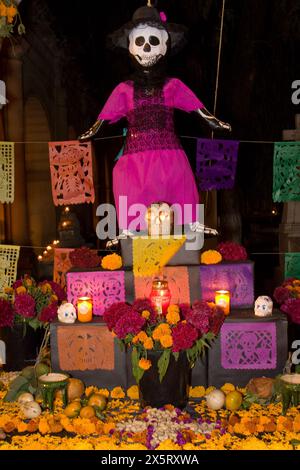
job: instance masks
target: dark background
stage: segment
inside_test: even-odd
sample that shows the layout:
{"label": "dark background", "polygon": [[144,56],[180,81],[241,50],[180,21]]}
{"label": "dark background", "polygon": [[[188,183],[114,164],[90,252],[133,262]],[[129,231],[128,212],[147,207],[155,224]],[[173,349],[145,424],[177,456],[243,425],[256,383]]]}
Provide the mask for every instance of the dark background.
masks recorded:
{"label": "dark background", "polygon": [[[295,115],[300,109],[291,102],[291,83],[300,78],[299,52],[300,28],[300,0],[226,0],[223,43],[220,72],[219,93],[216,116],[232,124],[233,130],[230,138],[244,141],[282,141],[282,130],[295,128]],[[36,27],[37,17],[36,4],[42,9],[46,7],[48,21],[58,41],[59,46],[57,52],[67,94],[68,120],[78,134],[87,129],[95,120],[105,101],[115,86],[130,75],[131,71],[127,55],[114,53],[105,48],[106,35],[130,20],[135,8],[146,4],[145,0],[88,1],[30,0],[21,2],[22,17],[27,29]],[[256,264],[256,278],[260,286],[257,290],[273,288],[275,271],[279,264],[278,255],[255,255],[255,253],[279,253],[278,230],[282,212],[282,205],[272,203],[272,177],[273,145],[267,144],[241,143],[239,157],[236,185],[234,191],[220,192],[218,196],[220,229],[228,225],[231,233],[226,232],[226,238],[239,239],[247,248]],[[169,75],[179,77],[193,90],[209,109],[213,109],[220,30],[222,0],[158,0],[158,9],[165,12],[169,21],[186,25],[189,31],[188,43],[184,50],[170,60]],[[95,142],[98,170],[102,176],[97,190],[98,202],[112,201],[111,176],[114,158],[122,144],[120,139]],[[184,136],[210,137],[210,132],[197,116],[177,112],[176,124],[179,135]],[[95,243],[92,208],[85,209],[77,212],[83,227],[85,240]],[[195,163],[195,140],[181,139],[193,167]],[[103,135],[119,135],[122,131],[122,123],[104,128]],[[43,26],[39,25],[39,34],[43,34]],[[103,167],[104,161],[109,163],[104,172]]]}

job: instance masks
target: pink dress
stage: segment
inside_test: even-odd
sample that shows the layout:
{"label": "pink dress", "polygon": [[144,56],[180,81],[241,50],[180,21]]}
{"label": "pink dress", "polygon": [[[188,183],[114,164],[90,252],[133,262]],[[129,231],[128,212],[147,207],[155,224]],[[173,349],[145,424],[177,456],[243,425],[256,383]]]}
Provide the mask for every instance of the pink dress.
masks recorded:
{"label": "pink dress", "polygon": [[[181,219],[177,217],[177,223],[188,223],[196,221],[196,206],[199,202],[199,196],[193,173],[186,155],[174,130],[173,113],[174,108],[189,112],[205,107],[191,90],[178,79],[167,79],[163,88],[146,89],[134,87],[134,82],[130,81],[121,83],[113,90],[98,118],[113,123],[124,117],[128,119],[128,131],[123,154],[115,166],[113,172],[113,188],[120,229],[130,229],[129,223],[136,218],[133,214],[138,214],[134,207],[132,213],[128,215],[129,208],[135,204],[141,204],[146,207],[155,202],[164,201],[170,204],[178,204],[181,208],[184,215],[183,206],[189,204],[190,209]],[[146,224],[144,220],[145,210],[140,208],[142,212],[140,219],[140,229],[146,229]]]}

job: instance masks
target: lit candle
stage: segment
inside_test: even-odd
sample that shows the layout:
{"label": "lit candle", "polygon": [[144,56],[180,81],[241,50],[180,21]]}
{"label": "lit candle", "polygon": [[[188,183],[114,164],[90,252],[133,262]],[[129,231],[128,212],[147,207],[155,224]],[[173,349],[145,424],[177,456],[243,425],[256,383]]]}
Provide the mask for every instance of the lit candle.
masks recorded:
{"label": "lit candle", "polygon": [[158,315],[166,315],[168,307],[170,304],[171,297],[171,293],[168,286],[168,282],[166,280],[162,280],[155,278],[152,284],[152,290],[150,296],[150,298],[157,311]]}
{"label": "lit candle", "polygon": [[230,292],[226,290],[220,290],[215,292],[215,304],[222,308],[224,312],[225,315],[229,315],[230,311]]}
{"label": "lit candle", "polygon": [[77,314],[78,321],[83,322],[88,322],[92,320],[93,308],[93,306],[92,299],[88,297],[82,297],[78,299],[77,303],[77,307],[78,315]]}

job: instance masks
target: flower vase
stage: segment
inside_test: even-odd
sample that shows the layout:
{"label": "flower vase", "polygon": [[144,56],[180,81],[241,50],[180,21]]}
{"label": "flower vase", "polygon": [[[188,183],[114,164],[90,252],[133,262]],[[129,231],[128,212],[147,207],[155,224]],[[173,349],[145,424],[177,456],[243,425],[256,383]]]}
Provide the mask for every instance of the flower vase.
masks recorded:
{"label": "flower vase", "polygon": [[139,396],[142,409],[148,406],[158,408],[163,406],[169,404],[181,409],[185,408],[188,404],[189,388],[191,380],[191,369],[185,352],[181,352],[177,361],[175,359],[173,355],[171,354],[169,365],[166,373],[161,383],[159,379],[159,374],[157,366],[158,361],[163,351],[148,351],[147,355],[147,359],[151,361],[152,365],[144,374],[139,383]]}
{"label": "flower vase", "polygon": [[5,342],[6,352],[6,363],[4,366],[4,371],[18,371],[29,365],[34,364],[42,341],[42,333],[39,328],[36,332],[30,327],[27,326],[26,331],[24,336],[24,324],[18,324],[11,327],[6,327],[0,328],[0,339]]}

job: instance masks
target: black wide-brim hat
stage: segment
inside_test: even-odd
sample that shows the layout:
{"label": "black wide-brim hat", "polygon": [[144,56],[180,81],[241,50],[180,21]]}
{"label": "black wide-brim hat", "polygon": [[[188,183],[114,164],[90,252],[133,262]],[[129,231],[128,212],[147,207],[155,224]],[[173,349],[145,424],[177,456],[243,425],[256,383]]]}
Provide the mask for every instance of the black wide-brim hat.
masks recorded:
{"label": "black wide-brim hat", "polygon": [[141,24],[146,24],[157,28],[166,30],[170,38],[170,49],[173,54],[184,46],[186,42],[186,37],[187,29],[182,25],[172,23],[168,23],[164,13],[159,13],[155,7],[151,6],[144,6],[137,9],[134,13],[131,21],[128,22],[119,29],[108,36],[108,46],[111,48],[119,48],[128,49],[129,39],[129,35],[133,28],[134,28]]}

